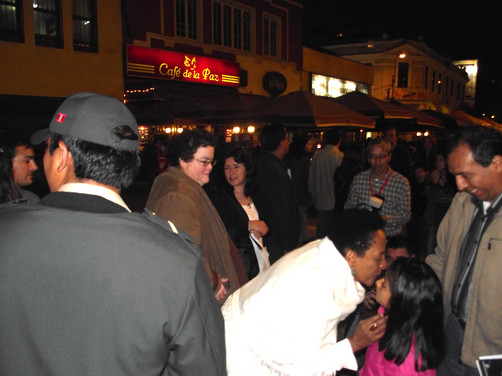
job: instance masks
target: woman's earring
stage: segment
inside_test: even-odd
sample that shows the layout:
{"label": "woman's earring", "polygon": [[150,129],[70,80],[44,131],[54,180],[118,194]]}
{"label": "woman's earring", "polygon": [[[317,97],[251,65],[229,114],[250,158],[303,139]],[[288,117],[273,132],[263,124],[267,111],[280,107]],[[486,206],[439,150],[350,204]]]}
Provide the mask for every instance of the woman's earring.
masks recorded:
{"label": "woman's earring", "polygon": [[352,265],[350,266],[351,270],[351,275],[354,276],[355,276],[356,273],[355,272],[354,266]]}

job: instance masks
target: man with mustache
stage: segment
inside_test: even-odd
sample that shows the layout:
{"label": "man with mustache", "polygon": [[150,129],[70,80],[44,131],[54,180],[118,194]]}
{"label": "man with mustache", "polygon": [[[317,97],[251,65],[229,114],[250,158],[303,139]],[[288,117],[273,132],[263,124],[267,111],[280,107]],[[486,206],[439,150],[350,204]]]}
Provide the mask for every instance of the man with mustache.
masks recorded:
{"label": "man with mustache", "polygon": [[435,253],[427,257],[426,261],[435,271],[442,282],[444,294],[444,302],[447,331],[447,344],[448,352],[446,358],[437,371],[437,376],[463,376],[478,375],[475,362],[480,356],[498,354],[502,353],[502,340],[500,324],[502,320],[502,286],[498,280],[502,263],[502,213],[500,209],[502,201],[502,134],[496,130],[488,128],[473,127],[459,131],[452,140],[448,149],[448,161],[449,171],[455,176],[459,192],[455,197],[439,228]]}

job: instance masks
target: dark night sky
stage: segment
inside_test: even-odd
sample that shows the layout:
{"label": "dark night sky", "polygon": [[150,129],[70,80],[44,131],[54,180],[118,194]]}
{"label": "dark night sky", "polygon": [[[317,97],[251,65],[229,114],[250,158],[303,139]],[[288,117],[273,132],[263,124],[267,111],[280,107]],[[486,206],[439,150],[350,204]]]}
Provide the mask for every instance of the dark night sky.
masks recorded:
{"label": "dark night sky", "polygon": [[341,40],[335,36],[341,32],[347,42],[381,38],[384,33],[388,34],[389,39],[406,38],[417,40],[421,38],[427,45],[442,55],[453,60],[468,59],[479,59],[478,86],[476,112],[496,112],[498,121],[502,121],[502,0],[376,0],[304,0],[304,33],[306,45],[318,45],[324,42],[328,43]]}

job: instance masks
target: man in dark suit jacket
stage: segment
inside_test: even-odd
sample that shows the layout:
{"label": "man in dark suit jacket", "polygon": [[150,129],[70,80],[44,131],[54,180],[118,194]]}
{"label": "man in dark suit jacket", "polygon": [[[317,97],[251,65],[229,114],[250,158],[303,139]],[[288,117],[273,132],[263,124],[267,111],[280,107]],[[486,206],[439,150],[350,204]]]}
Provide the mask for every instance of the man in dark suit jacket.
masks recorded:
{"label": "man in dark suit jacket", "polygon": [[281,161],[288,153],[289,145],[284,128],[281,124],[276,123],[265,126],[260,133],[261,149],[254,160],[257,172],[257,179],[267,212],[269,232],[267,236],[267,247],[271,264],[279,259],[286,252],[293,250],[298,245],[301,233],[301,221],[293,184],[287,171]]}
{"label": "man in dark suit jacket", "polygon": [[179,234],[175,227],[149,213],[131,213],[120,196],[120,190],[131,183],[139,167],[139,131],[134,117],[124,105],[116,99],[89,93],[79,93],[70,97],[59,107],[48,128],[34,133],[32,143],[48,142],[44,158],[44,169],[51,192],[37,204],[12,205],[0,209],[0,297],[0,375],[45,375],[225,375],[224,325],[219,307],[213,296],[201,259],[200,252],[186,235]]}

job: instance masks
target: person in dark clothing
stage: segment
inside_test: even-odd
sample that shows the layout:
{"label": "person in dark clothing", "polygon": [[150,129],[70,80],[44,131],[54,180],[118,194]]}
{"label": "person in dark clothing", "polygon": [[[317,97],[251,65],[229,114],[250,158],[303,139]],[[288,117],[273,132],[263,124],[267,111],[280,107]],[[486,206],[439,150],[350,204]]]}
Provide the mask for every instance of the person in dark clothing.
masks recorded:
{"label": "person in dark clothing", "polygon": [[301,228],[300,213],[296,200],[294,187],[290,177],[282,162],[289,149],[289,145],[283,124],[276,123],[265,126],[260,133],[261,148],[254,160],[257,171],[257,179],[260,190],[263,194],[264,202],[267,212],[265,213],[268,220],[269,234],[267,247],[271,264],[278,260],[284,253],[295,249],[299,242]]}
{"label": "person in dark clothing", "polygon": [[226,375],[223,319],[205,273],[200,251],[188,236],[150,212],[132,213],[120,196],[120,191],[131,183],[139,167],[139,132],[135,118],[120,100],[91,93],[77,93],[64,101],[53,117],[48,129],[40,130],[32,136],[32,143],[47,143],[43,164],[51,192],[38,203],[9,206],[0,209],[0,271],[0,374],[4,376],[30,375],[75,376],[105,375],[115,376],[138,375]]}

